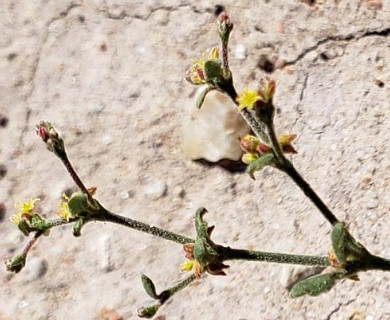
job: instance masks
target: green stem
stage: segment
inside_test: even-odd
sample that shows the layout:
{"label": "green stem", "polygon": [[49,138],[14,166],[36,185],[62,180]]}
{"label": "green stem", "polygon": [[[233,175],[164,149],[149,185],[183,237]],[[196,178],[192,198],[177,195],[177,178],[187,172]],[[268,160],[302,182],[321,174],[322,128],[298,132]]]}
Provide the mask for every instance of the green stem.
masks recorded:
{"label": "green stem", "polygon": [[333,213],[316,193],[312,188],[306,181],[299,173],[288,159],[284,158],[283,165],[279,168],[283,171],[293,180],[304,193],[314,204],[327,220],[333,226],[340,221],[337,218]]}
{"label": "green stem", "polygon": [[162,297],[160,301],[161,304],[163,304],[170,298],[175,294],[186,287],[190,284],[195,280],[198,278],[194,275],[196,274],[191,274],[190,276],[185,279],[181,281],[176,285],[166,290],[165,290],[160,294]]}
{"label": "green stem", "polygon": [[90,216],[90,221],[95,220],[105,221],[110,222],[121,225],[127,227],[165,239],[171,241],[178,243],[183,245],[187,243],[194,243],[196,240],[181,235],[170,231],[166,230],[126,217],[116,214],[104,209],[105,210],[98,215],[100,216]]}
{"label": "green stem", "polygon": [[44,231],[37,231],[32,238],[28,241],[23,249],[22,254],[26,256],[37,241],[39,237],[41,237],[44,233]]}
{"label": "green stem", "polygon": [[282,149],[278,141],[272,121],[266,124],[267,128],[267,133],[270,139],[270,143],[276,158],[278,168],[286,173],[298,186],[304,193],[314,204],[328,221],[330,224],[334,225],[340,221],[337,218],[333,213],[305,180],[304,179],[295,168],[291,162],[285,157]]}
{"label": "green stem", "polygon": [[329,266],[330,264],[328,257],[324,256],[315,256],[301,255],[267,252],[246,250],[240,249],[235,249],[228,247],[220,247],[219,249],[220,253],[224,260],[239,260],[262,261],[286,264],[313,265],[311,266]]}
{"label": "green stem", "polygon": [[390,271],[390,260],[378,256],[372,255],[371,255],[369,259],[369,261],[367,261],[367,265],[365,268],[365,270],[375,270]]}
{"label": "green stem", "polygon": [[283,151],[279,143],[277,138],[275,128],[274,130],[273,120],[270,120],[270,123],[264,123],[265,127],[266,127],[267,135],[269,138],[269,143],[275,155],[277,160],[283,165],[287,160],[284,155]]}
{"label": "green stem", "polygon": [[84,194],[88,195],[88,198],[90,202],[92,201],[92,197],[83,183],[77,174],[72,165],[66,153],[63,154],[65,155],[60,157],[61,161],[62,161],[71,177],[77,186]]}

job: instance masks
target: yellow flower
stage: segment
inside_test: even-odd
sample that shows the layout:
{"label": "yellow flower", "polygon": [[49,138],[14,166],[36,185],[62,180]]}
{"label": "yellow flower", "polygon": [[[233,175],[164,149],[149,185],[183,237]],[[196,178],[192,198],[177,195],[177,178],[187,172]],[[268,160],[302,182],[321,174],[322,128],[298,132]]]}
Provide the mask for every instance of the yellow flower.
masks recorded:
{"label": "yellow flower", "polygon": [[218,59],[219,59],[219,52],[218,48],[214,47],[210,51],[208,55],[206,53],[202,53],[201,58],[198,58],[194,59],[193,65],[191,67],[186,73],[186,80],[195,85],[205,84],[205,72],[204,70],[206,61],[214,61]]}
{"label": "yellow flower", "polygon": [[238,95],[237,100],[237,101],[239,105],[239,110],[241,110],[245,108],[250,109],[252,108],[255,103],[261,99],[260,95],[256,91],[247,89],[245,89]]}
{"label": "yellow flower", "polygon": [[187,272],[192,270],[194,265],[194,261],[192,260],[186,260],[185,262],[180,265],[180,271],[183,272]]}
{"label": "yellow flower", "polygon": [[66,200],[64,201],[61,200],[58,205],[57,214],[63,219],[67,221],[69,221],[69,219],[71,216],[71,214],[69,210],[69,206],[68,204],[69,198],[65,193],[61,196]]}
{"label": "yellow flower", "polygon": [[34,198],[36,199],[30,199],[29,201],[21,203],[18,203],[14,206],[19,209],[19,212],[15,213],[10,219],[14,224],[18,226],[20,222],[23,218],[27,218],[27,219],[31,218],[31,216],[35,214],[33,211],[36,202],[41,200],[38,198]]}
{"label": "yellow flower", "polygon": [[242,157],[242,162],[246,163],[244,164],[249,164],[256,160],[258,157],[259,156],[255,153],[245,153]]}

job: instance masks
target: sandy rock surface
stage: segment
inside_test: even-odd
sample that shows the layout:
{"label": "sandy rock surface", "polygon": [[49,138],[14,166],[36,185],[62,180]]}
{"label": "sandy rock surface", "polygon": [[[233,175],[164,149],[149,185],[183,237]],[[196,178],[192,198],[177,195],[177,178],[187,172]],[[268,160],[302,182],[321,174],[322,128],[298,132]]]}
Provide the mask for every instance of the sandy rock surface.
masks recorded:
{"label": "sandy rock surface", "polygon": [[[76,190],[60,161],[47,151],[33,131],[41,119],[52,121],[64,136],[70,158],[86,185],[98,187],[96,197],[112,211],[193,237],[193,218],[196,208],[203,206],[210,210],[206,220],[216,225],[215,242],[239,248],[326,255],[330,245],[330,227],[300,190],[285,175],[269,168],[258,174],[255,183],[246,174],[232,174],[218,167],[208,168],[184,159],[180,147],[180,136],[195,89],[184,80],[185,70],[199,54],[218,43],[213,12],[215,2],[203,0],[192,2],[164,0],[133,1],[115,0],[56,1],[4,0],[0,2],[0,206],[1,261],[16,254],[26,241],[8,219],[15,211],[14,204],[30,198],[41,197],[40,210],[47,216],[53,216],[62,192]],[[231,64],[238,90],[255,86],[260,78],[270,74],[277,82],[276,104],[278,108],[277,128],[280,133],[297,133],[295,165],[340,218],[347,221],[353,234],[374,253],[390,257],[390,169],[390,2],[361,0],[321,1],[230,1],[224,3],[236,25],[231,42]],[[168,287],[185,276],[178,271],[185,255],[179,245],[110,224],[95,223],[87,226],[80,238],[73,238],[69,226],[52,230],[50,237],[41,239],[30,255],[26,269],[16,275],[0,270],[0,319],[136,319],[136,308],[151,302],[141,286],[140,276],[143,272],[154,279],[158,290]],[[288,295],[289,278],[302,271],[293,266],[246,262],[231,262],[227,277],[205,277],[173,298],[159,313],[169,319],[333,319],[390,319],[390,273],[374,272],[362,273],[360,282],[344,281],[322,297],[291,299]],[[150,186],[165,186],[157,190],[150,192]]]}

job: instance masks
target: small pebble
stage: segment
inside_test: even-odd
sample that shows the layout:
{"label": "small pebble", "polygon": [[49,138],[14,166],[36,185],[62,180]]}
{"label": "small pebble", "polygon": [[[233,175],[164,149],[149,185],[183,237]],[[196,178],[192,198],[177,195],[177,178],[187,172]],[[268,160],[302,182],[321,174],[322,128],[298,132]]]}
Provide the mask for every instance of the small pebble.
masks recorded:
{"label": "small pebble", "polygon": [[124,191],[120,193],[120,197],[123,201],[124,200],[128,199],[130,195],[129,196],[129,192],[125,191]]}
{"label": "small pebble", "polygon": [[18,305],[19,308],[22,309],[28,306],[29,305],[28,302],[27,302],[24,300],[22,300]]}
{"label": "small pebble", "polygon": [[43,277],[46,273],[48,268],[48,264],[46,260],[42,259],[43,258],[34,257],[27,261],[26,266],[26,274],[30,281],[34,281],[39,279]]}
{"label": "small pebble", "polygon": [[246,59],[247,55],[247,53],[246,49],[244,45],[237,45],[234,52],[235,53],[235,57],[239,60],[243,60]]}
{"label": "small pebble", "polygon": [[102,136],[101,140],[104,145],[108,145],[112,143],[113,141],[113,139],[111,135],[105,135],[103,136]]}
{"label": "small pebble", "polygon": [[154,200],[156,200],[160,198],[166,194],[167,190],[167,186],[165,182],[163,181],[156,181],[151,183],[150,183],[144,187],[144,193],[149,197]]}
{"label": "small pebble", "polygon": [[100,246],[99,246],[101,253],[100,270],[106,273],[107,273],[113,270],[113,266],[111,256],[111,244],[110,237],[107,235],[102,235],[100,239]]}

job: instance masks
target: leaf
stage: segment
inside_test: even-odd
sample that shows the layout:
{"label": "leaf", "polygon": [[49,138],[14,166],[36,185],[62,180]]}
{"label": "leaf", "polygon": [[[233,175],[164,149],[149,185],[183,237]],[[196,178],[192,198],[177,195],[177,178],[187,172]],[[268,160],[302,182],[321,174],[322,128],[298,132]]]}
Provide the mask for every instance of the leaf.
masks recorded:
{"label": "leaf", "polygon": [[158,298],[158,296],[156,292],[155,286],[152,280],[144,274],[142,274],[141,277],[142,283],[145,290],[148,295],[152,298],[157,300]]}
{"label": "leaf", "polygon": [[271,164],[274,157],[273,153],[268,153],[261,156],[249,164],[246,169],[246,173],[250,173],[249,174],[254,180],[254,172],[259,171],[265,167],[266,166]]}
{"label": "leaf", "polygon": [[214,90],[214,87],[210,86],[206,86],[199,94],[196,100],[196,107],[197,109],[201,109],[202,106],[207,95],[210,91]]}
{"label": "leaf", "polygon": [[138,312],[138,317],[142,318],[146,318],[149,319],[153,317],[157,312],[160,306],[160,304],[155,304],[157,305],[153,305],[139,308],[137,314]]}
{"label": "leaf", "polygon": [[290,292],[290,296],[293,298],[299,297],[305,295],[313,296],[317,296],[330,290],[335,284],[337,279],[341,275],[338,273],[326,273],[328,274],[323,274],[311,277],[301,281],[294,285]]}
{"label": "leaf", "polygon": [[206,81],[211,81],[218,78],[222,76],[221,60],[209,60],[205,62],[205,68],[204,66],[205,73],[205,77]]}

